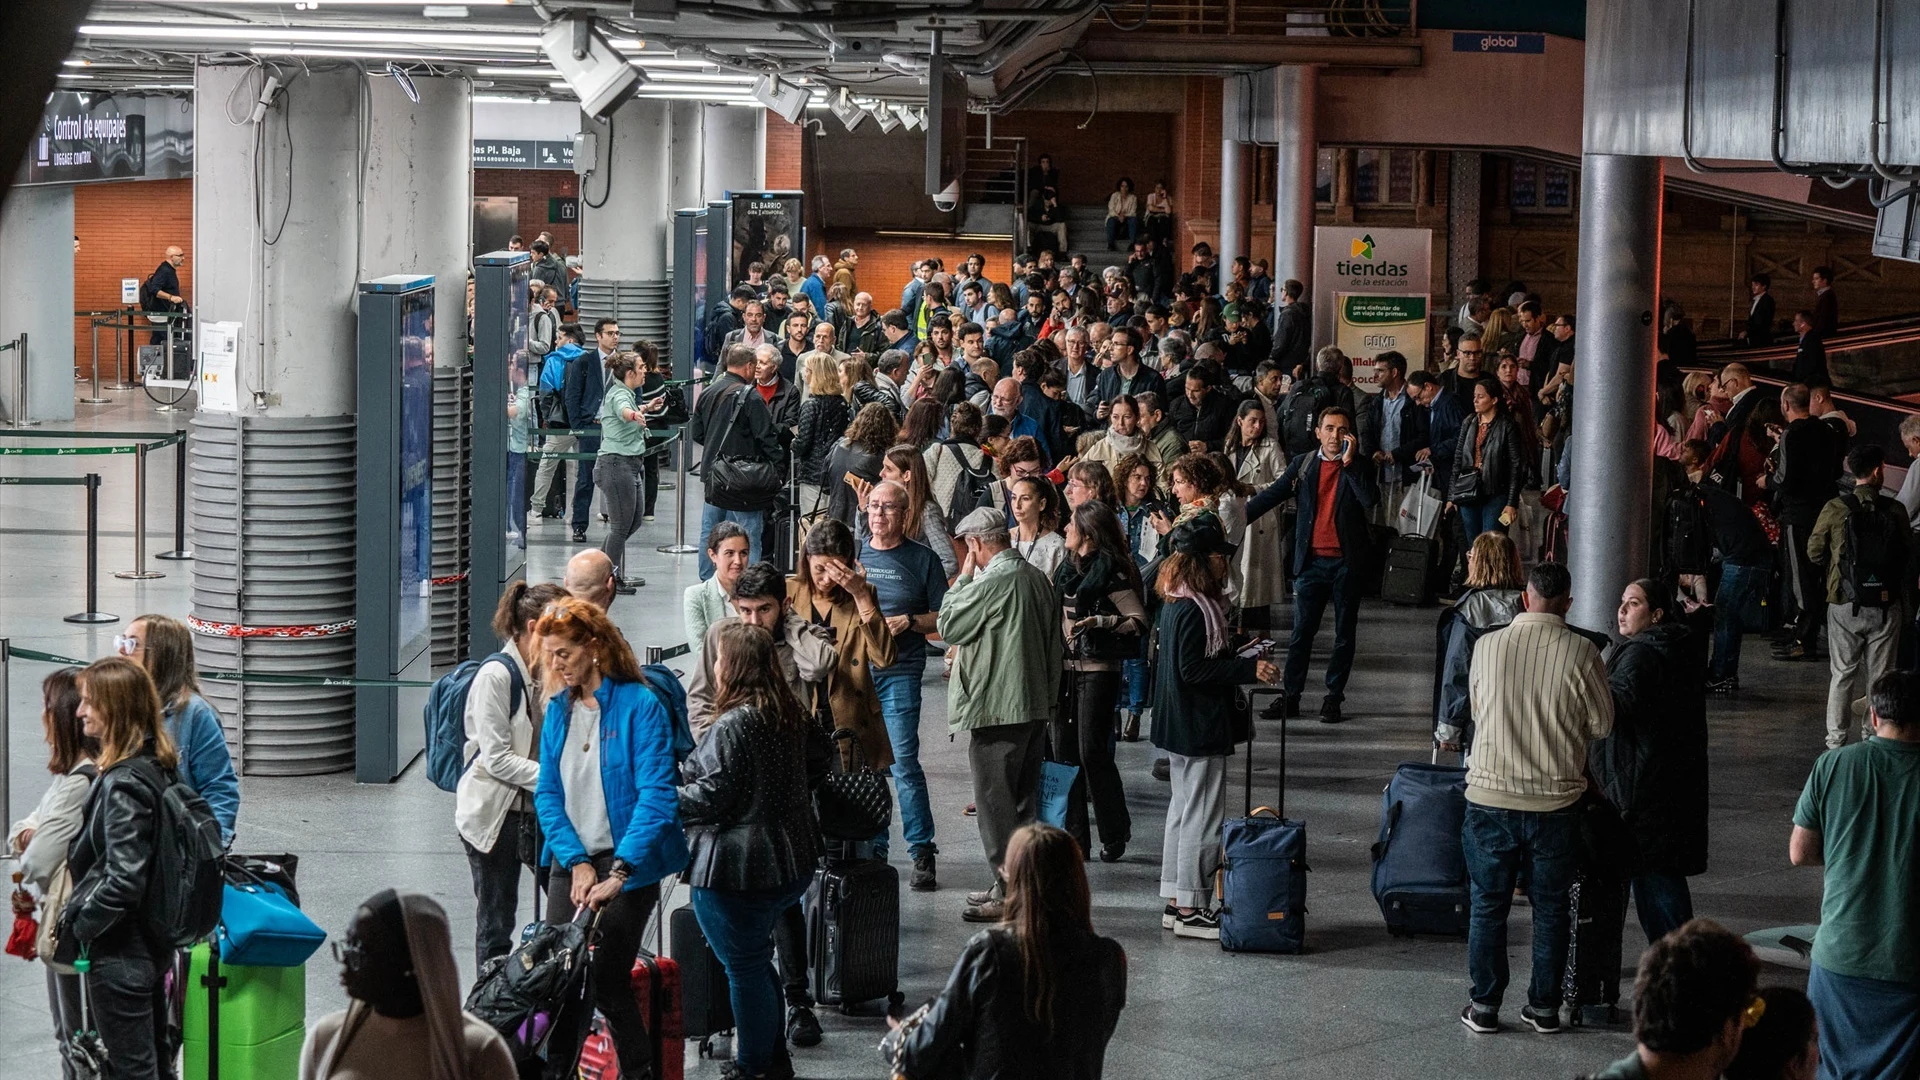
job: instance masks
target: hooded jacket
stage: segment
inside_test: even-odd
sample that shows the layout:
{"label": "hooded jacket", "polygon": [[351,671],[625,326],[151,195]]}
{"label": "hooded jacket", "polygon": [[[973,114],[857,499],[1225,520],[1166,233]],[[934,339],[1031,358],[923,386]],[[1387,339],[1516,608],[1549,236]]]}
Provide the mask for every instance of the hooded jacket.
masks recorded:
{"label": "hooded jacket", "polygon": [[1694,875],[1706,871],[1708,855],[1708,740],[1704,703],[1707,637],[1678,622],[1660,622],[1612,647],[1607,658],[1608,682],[1614,701],[1614,728],[1612,734],[1591,744],[1588,767],[1609,801],[1619,810],[1638,847],[1635,871]]}

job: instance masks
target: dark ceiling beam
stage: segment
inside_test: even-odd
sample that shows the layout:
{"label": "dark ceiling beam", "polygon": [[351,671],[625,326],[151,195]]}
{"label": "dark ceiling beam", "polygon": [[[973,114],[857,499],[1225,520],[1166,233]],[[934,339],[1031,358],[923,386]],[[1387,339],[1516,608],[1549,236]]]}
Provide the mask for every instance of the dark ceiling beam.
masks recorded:
{"label": "dark ceiling beam", "polygon": [[0,41],[7,42],[8,77],[0,82],[0,177],[4,178],[0,202],[18,174],[23,155],[39,131],[47,97],[54,89],[64,59],[70,54],[77,30],[90,8],[89,0],[43,0],[37,3],[0,3]]}

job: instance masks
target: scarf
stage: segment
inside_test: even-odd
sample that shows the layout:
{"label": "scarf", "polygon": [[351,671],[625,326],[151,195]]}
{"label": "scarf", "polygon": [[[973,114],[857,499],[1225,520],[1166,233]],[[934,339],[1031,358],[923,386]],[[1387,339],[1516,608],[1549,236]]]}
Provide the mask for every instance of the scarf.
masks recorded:
{"label": "scarf", "polygon": [[1104,439],[1112,449],[1117,457],[1140,452],[1146,442],[1145,436],[1137,433],[1131,436],[1123,436],[1109,429]]}
{"label": "scarf", "polygon": [[464,1016],[459,988],[459,978],[452,952],[449,924],[443,908],[435,901],[420,893],[400,892],[402,914],[407,933],[409,951],[425,1010],[428,1038],[424,1050],[430,1057],[432,1080],[459,1080],[466,1075]]}
{"label": "scarf", "polygon": [[1217,599],[1190,591],[1184,585],[1167,594],[1170,599],[1186,598],[1193,601],[1202,613],[1206,634],[1206,653],[1210,658],[1224,651],[1227,645],[1227,627],[1223,605]]}

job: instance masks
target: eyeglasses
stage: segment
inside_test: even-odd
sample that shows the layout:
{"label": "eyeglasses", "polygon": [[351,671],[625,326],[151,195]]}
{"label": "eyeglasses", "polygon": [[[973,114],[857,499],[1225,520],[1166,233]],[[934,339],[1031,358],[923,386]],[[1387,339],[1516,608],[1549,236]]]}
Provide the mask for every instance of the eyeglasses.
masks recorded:
{"label": "eyeglasses", "polygon": [[867,511],[870,516],[878,515],[883,516],[889,516],[899,514],[904,510],[904,506],[898,503],[877,501],[869,504]]}
{"label": "eyeglasses", "polygon": [[1475,348],[1471,350],[1462,348],[1458,350],[1458,355],[1462,358],[1472,357],[1477,358],[1483,355],[1483,350]]}
{"label": "eyeglasses", "polygon": [[349,941],[334,940],[330,944],[331,954],[334,960],[350,971],[360,971],[366,960],[366,954],[359,944]]}
{"label": "eyeglasses", "polygon": [[126,657],[132,657],[140,649],[141,643],[140,638],[135,635],[123,635],[115,635],[114,646],[117,654]]}

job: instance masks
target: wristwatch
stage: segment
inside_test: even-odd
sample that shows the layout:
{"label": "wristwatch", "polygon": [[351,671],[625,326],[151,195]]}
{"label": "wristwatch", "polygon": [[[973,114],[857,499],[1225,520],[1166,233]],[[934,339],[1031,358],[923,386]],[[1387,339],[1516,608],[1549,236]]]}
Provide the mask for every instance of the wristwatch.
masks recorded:
{"label": "wristwatch", "polygon": [[625,860],[617,858],[612,861],[609,871],[610,876],[618,877],[624,880],[631,877],[632,868]]}

